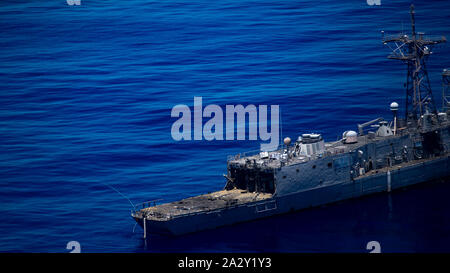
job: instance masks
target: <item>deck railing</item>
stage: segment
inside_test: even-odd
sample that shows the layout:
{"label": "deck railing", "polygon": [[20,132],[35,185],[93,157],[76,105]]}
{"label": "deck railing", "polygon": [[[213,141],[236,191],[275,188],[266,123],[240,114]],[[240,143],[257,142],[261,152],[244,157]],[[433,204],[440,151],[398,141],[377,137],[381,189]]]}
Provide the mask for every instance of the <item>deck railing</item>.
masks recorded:
{"label": "deck railing", "polygon": [[135,209],[138,210],[147,208],[151,207],[156,206],[158,202],[162,201],[164,199],[155,199],[153,200],[147,201],[140,203],[139,203],[135,205]]}

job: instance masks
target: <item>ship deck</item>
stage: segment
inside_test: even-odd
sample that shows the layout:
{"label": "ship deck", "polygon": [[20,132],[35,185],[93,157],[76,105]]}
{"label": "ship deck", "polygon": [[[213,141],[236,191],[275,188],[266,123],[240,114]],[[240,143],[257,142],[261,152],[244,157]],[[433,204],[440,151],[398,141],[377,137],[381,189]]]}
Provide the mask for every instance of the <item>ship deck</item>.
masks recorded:
{"label": "ship deck", "polygon": [[210,211],[253,202],[268,199],[273,195],[269,193],[251,192],[239,189],[233,189],[231,190],[224,190],[215,192],[192,197],[177,201],[154,206],[142,209],[139,212],[146,215],[147,219],[152,220],[166,220],[175,217],[195,213]]}
{"label": "ship deck", "polygon": [[446,154],[439,156],[433,156],[429,158],[412,160],[413,161],[404,162],[395,165],[383,167],[383,168],[371,170],[364,173],[364,174],[353,179],[355,180],[359,180],[375,174],[382,173],[386,173],[387,171],[391,171],[400,170],[406,167],[417,165],[432,161],[439,159],[445,158],[450,156],[447,152]]}

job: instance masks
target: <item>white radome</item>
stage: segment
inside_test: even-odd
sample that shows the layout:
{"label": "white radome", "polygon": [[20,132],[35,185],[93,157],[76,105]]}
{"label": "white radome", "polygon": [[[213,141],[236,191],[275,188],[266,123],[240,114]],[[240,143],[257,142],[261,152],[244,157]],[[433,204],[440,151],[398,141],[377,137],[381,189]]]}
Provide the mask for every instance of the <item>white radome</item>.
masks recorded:
{"label": "white radome", "polygon": [[291,139],[289,137],[285,137],[287,138],[284,138],[284,143],[285,145],[289,145],[291,143]]}
{"label": "white radome", "polygon": [[392,102],[390,105],[391,112],[392,111],[397,111],[399,107],[399,104],[396,102]]}
{"label": "white radome", "polygon": [[345,131],[343,134],[344,143],[350,144],[352,143],[356,143],[358,141],[357,138],[357,133],[354,131]]}

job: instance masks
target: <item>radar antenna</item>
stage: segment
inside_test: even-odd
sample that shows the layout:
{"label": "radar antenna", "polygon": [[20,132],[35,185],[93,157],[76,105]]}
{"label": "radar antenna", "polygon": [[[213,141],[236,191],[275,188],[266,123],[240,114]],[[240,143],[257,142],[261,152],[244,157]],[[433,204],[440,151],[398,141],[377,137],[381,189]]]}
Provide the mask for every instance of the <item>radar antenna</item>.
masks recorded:
{"label": "radar antenna", "polygon": [[405,117],[406,121],[411,120],[418,120],[419,117],[428,110],[429,111],[437,114],[436,106],[434,100],[426,67],[426,61],[428,56],[432,54],[432,46],[441,43],[446,42],[446,38],[443,36],[439,38],[424,37],[424,33],[420,32],[416,33],[415,24],[415,16],[414,5],[411,5],[410,9],[412,33],[410,37],[404,33],[394,36],[385,36],[383,31],[383,44],[387,45],[392,51],[388,58],[400,60],[407,65],[406,98]]}

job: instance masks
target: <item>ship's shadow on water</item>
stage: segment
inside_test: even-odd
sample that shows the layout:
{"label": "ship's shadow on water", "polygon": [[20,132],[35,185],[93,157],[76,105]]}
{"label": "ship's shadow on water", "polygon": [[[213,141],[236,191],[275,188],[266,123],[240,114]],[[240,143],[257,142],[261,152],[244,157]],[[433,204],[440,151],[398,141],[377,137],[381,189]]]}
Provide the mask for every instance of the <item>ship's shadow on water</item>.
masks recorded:
{"label": "ship's shadow on water", "polygon": [[[371,241],[376,241],[380,243],[382,252],[450,252],[450,237],[435,236],[434,234],[446,234],[445,227],[449,225],[450,213],[445,211],[444,197],[450,193],[450,183],[441,181],[394,191],[390,194],[384,193],[301,211],[201,232],[179,236],[152,236],[145,241],[142,239],[136,251],[151,252],[368,252],[367,243]],[[431,223],[429,219],[439,219]]]}

